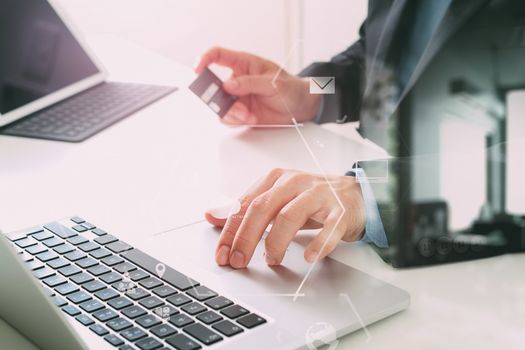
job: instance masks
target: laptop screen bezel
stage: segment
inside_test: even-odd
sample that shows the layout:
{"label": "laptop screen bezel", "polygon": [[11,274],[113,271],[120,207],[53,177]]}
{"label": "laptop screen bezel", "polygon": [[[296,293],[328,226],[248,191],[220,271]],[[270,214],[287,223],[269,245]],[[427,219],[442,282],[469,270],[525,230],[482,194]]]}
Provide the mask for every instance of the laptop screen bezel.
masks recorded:
{"label": "laptop screen bezel", "polygon": [[79,44],[86,54],[96,67],[99,72],[49,94],[44,96],[4,114],[0,114],[0,127],[4,126],[35,112],[67,98],[71,96],[103,82],[107,77],[107,72],[103,66],[90,49],[84,39],[79,33],[67,16],[62,8],[58,5],[56,0],[46,0],[49,4],[63,22],[65,26]]}

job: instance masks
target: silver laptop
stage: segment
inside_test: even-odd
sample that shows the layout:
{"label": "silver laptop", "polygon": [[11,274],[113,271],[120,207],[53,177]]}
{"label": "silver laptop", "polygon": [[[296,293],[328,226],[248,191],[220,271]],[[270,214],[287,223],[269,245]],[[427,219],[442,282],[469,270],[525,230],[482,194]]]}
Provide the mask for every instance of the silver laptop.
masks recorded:
{"label": "silver laptop", "polygon": [[[0,317],[41,349],[167,349],[227,348],[232,349],[284,349],[315,348],[322,344],[333,344],[340,337],[402,310],[409,305],[409,296],[406,292],[329,258],[317,263],[308,278],[304,279],[310,266],[303,260],[302,247],[298,242],[292,242],[282,266],[268,267],[258,258],[246,269],[238,270],[214,265],[213,252],[219,232],[205,223],[190,226],[174,235],[164,235],[156,239],[144,240],[144,244],[133,246],[118,238],[118,233],[108,232],[81,217],[71,217],[0,237]],[[166,259],[161,261],[149,253],[154,251]],[[262,254],[263,246],[255,254]]]}

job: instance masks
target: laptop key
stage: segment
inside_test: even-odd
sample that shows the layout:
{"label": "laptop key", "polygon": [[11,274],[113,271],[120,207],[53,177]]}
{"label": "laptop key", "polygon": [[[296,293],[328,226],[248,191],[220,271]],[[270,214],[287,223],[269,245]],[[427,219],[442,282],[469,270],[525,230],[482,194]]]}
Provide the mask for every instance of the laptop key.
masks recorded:
{"label": "laptop key", "polygon": [[72,316],[76,316],[80,314],[81,313],[79,309],[72,305],[67,305],[63,307],[62,306],[62,310],[68,314],[68,315]]}
{"label": "laptop key", "polygon": [[119,274],[115,272],[111,271],[111,272],[104,274],[98,277],[102,280],[102,281],[108,284],[112,284],[116,282],[118,282],[122,280],[122,276]]}
{"label": "laptop key", "polygon": [[78,273],[82,272],[82,270],[78,267],[74,265],[69,265],[64,267],[63,267],[58,270],[59,273],[66,277],[69,277]]}
{"label": "laptop key", "polygon": [[180,328],[193,323],[195,322],[193,319],[188,316],[184,314],[179,314],[169,318],[169,322],[175,326],[179,328]]}
{"label": "laptop key", "polygon": [[119,332],[123,330],[132,326],[131,322],[124,318],[120,317],[107,321],[106,325],[111,329],[117,332]]}
{"label": "laptop key", "polygon": [[123,274],[126,272],[130,272],[137,269],[136,267],[128,262],[125,262],[121,264],[114,267],[114,269],[118,271],[119,273]]}
{"label": "laptop key", "polygon": [[141,326],[145,328],[149,328],[157,325],[161,323],[161,320],[157,317],[153,315],[149,314],[136,319],[138,320],[135,321]]}
{"label": "laptop key", "polygon": [[112,289],[107,288],[96,292],[95,295],[95,296],[103,301],[106,301],[118,296],[120,294]]}
{"label": "laptop key", "polygon": [[65,243],[63,244],[62,244],[53,248],[53,250],[57,252],[59,254],[63,255],[67,253],[72,252],[75,248],[69,244]]}
{"label": "laptop key", "polygon": [[172,295],[177,293],[177,291],[170,286],[164,285],[153,289],[153,291],[152,292],[160,297],[165,298]]}
{"label": "laptop key", "polygon": [[31,237],[27,237],[20,240],[18,240],[14,243],[19,247],[22,248],[26,248],[30,246],[38,244],[38,241],[37,241]]}
{"label": "laptop key", "polygon": [[107,232],[99,228],[96,228],[91,231],[98,236],[102,236],[107,234]]}
{"label": "laptop key", "polygon": [[93,275],[95,276],[99,276],[107,273],[111,271],[107,266],[99,264],[89,268],[87,271]]}
{"label": "laptop key", "polygon": [[162,282],[157,279],[153,277],[149,277],[149,278],[144,279],[139,282],[140,283],[138,284],[147,289],[152,289],[154,288],[162,285]]}
{"label": "laptop key", "polygon": [[36,270],[41,268],[45,266],[45,264],[40,261],[36,260],[32,260],[25,263],[27,267],[31,270]]}
{"label": "laptop key", "polygon": [[85,222],[85,220],[80,217],[76,216],[75,216],[71,218],[70,219],[70,220],[77,224],[81,224]]}
{"label": "laptop key", "polygon": [[81,274],[76,274],[70,277],[70,280],[77,284],[81,284],[92,281],[95,279],[90,275],[84,272],[79,273]]}
{"label": "laptop key", "polygon": [[89,313],[92,313],[96,311],[100,310],[104,308],[104,304],[103,304],[99,301],[95,299],[91,299],[80,304],[79,306],[85,311]]}
{"label": "laptop key", "polygon": [[93,280],[88,282],[87,282],[82,285],[82,288],[86,290],[91,293],[94,293],[103,289],[107,286],[103,283],[97,280]]}
{"label": "laptop key", "polygon": [[121,311],[121,313],[128,317],[132,319],[145,315],[147,312],[141,307],[137,305],[133,305]]}
{"label": "laptop key", "polygon": [[134,270],[129,273],[129,276],[132,281],[139,281],[146,278],[150,276],[149,274],[142,270]]}
{"label": "laptop key", "polygon": [[21,248],[25,248],[38,244],[38,241],[31,237],[26,237],[28,238],[21,239],[15,242],[15,244]]}
{"label": "laptop key", "polygon": [[34,255],[47,251],[47,248],[43,245],[39,243],[37,244],[26,248],[26,250],[29,254]]}
{"label": "laptop key", "polygon": [[99,336],[103,336],[109,333],[109,331],[105,328],[102,326],[98,324],[93,324],[95,325],[92,325],[88,328],[91,330],[96,334]]}
{"label": "laptop key", "polygon": [[252,314],[247,315],[240,318],[236,320],[238,323],[246,327],[247,328],[253,328],[261,324],[266,323],[265,319],[257,315],[252,313]]}
{"label": "laptop key", "polygon": [[177,331],[172,327],[166,324],[161,324],[159,325],[154,327],[149,330],[155,335],[160,338],[164,338],[172,335],[177,333]]}
{"label": "laptop key", "polygon": [[76,246],[80,249],[85,252],[90,252],[95,250],[99,248],[99,245],[91,241],[89,241]]}
{"label": "laptop key", "polygon": [[152,350],[157,349],[162,347],[162,343],[157,340],[157,339],[150,337],[149,337],[136,342],[135,345],[137,346],[142,350]]}
{"label": "laptop key", "polygon": [[101,322],[105,322],[114,318],[118,317],[118,314],[114,311],[110,309],[106,308],[103,309],[98,311],[94,313],[93,314],[94,317]]}
{"label": "laptop key", "polygon": [[195,317],[197,318],[197,319],[208,325],[223,319],[223,317],[214,312],[210,310],[205,312],[204,312]]}
{"label": "laptop key", "polygon": [[153,311],[153,313],[160,317],[164,319],[168,318],[172,316],[180,313],[179,310],[170,305],[164,304],[164,305],[156,307]]}
{"label": "laptop key", "polygon": [[147,336],[147,333],[145,332],[141,329],[137,327],[132,327],[121,332],[120,335],[130,342],[134,342],[142,338]]}
{"label": "laptop key", "polygon": [[41,230],[41,231],[32,235],[32,237],[40,241],[46,240],[50,238],[54,237],[54,235],[48,231]]}
{"label": "laptop key", "polygon": [[[145,253],[137,249],[132,249],[121,254],[121,256],[142,268],[152,274],[156,274],[156,267],[159,261]],[[199,283],[179,272],[168,266],[166,267],[162,280],[168,283],[181,290],[185,290],[198,285]]]}
{"label": "laptop key", "polygon": [[194,302],[191,302],[193,303],[187,304],[181,307],[182,310],[191,315],[195,315],[199,313],[207,310],[204,306],[198,303]]}
{"label": "laptop key", "polygon": [[74,318],[78,321],[82,324],[82,325],[87,326],[94,324],[94,322],[89,316],[82,314]]}
{"label": "laptop key", "polygon": [[244,331],[241,327],[235,324],[228,320],[223,320],[212,325],[212,327],[224,335],[230,337],[234,335],[238,334]]}
{"label": "laptop key", "polygon": [[176,306],[180,306],[191,302],[192,300],[187,296],[183,294],[178,294],[167,298],[166,300],[172,304]]}
{"label": "laptop key", "polygon": [[249,313],[249,311],[242,307],[238,305],[233,305],[219,311],[223,314],[232,319],[245,315]]}
{"label": "laptop key", "polygon": [[61,258],[57,258],[59,259],[54,259],[52,260],[47,262],[47,264],[51,267],[55,269],[59,269],[69,265],[71,264],[65,260]]}
{"label": "laptop key", "polygon": [[83,222],[85,223],[82,223],[82,226],[86,228],[87,230],[91,230],[96,228],[96,226],[91,223],[87,222]]}
{"label": "laptop key", "polygon": [[118,310],[124,309],[125,308],[133,304],[129,299],[121,296],[121,297],[114,298],[109,301],[108,304],[109,305],[114,308]]}
{"label": "laptop key", "polygon": [[193,324],[183,328],[183,331],[189,334],[206,345],[210,345],[222,340],[223,340],[223,337],[209,329],[203,325],[198,323]]}
{"label": "laptop key", "polygon": [[55,247],[64,243],[65,242],[61,239],[55,236],[53,236],[50,238],[42,241],[43,244],[48,247],[51,248]]}
{"label": "laptop key", "polygon": [[90,257],[86,257],[88,258],[81,259],[77,261],[76,260],[76,264],[85,269],[94,266],[98,264],[97,261]]}
{"label": "laptop key", "polygon": [[64,255],[65,258],[73,262],[77,261],[86,257],[86,255],[80,251],[78,250],[74,250]]}
{"label": "laptop key", "polygon": [[73,237],[72,237],[66,240],[71,244],[76,245],[79,245],[88,242],[88,239],[83,236],[78,235]]}
{"label": "laptop key", "polygon": [[205,302],[205,306],[206,305],[215,310],[218,310],[224,308],[224,307],[232,305],[233,303],[232,301],[222,296],[217,297],[209,300]]}
{"label": "laptop key", "polygon": [[72,227],[74,230],[80,233],[87,231],[87,230],[84,226],[80,225],[76,225]]}
{"label": "laptop key", "polygon": [[43,226],[43,227],[52,232],[58,236],[63,239],[66,239],[75,236],[77,236],[77,233],[76,233],[67,227],[57,222],[53,222]]}
{"label": "laptop key", "polygon": [[59,275],[54,275],[44,279],[43,281],[48,287],[53,288],[55,288],[54,287],[67,282],[67,280],[61,276]]}
{"label": "laptop key", "polygon": [[65,305],[67,305],[67,301],[63,298],[59,296],[54,296],[53,295],[52,300],[56,306],[61,307]]}
{"label": "laptop key", "polygon": [[33,275],[38,279],[41,279],[46,278],[55,274],[55,271],[50,268],[46,266],[43,268],[42,268],[32,271]]}
{"label": "laptop key", "polygon": [[127,296],[134,300],[137,300],[150,296],[150,293],[149,293],[145,290],[141,288],[135,288],[137,287],[130,289],[125,293],[126,295]]}
{"label": "laptop key", "polygon": [[104,234],[106,235],[101,235],[101,236],[94,239],[95,242],[101,245],[104,245],[118,241],[118,239],[112,235],[108,234]]}
{"label": "laptop key", "polygon": [[59,257],[54,251],[45,251],[47,252],[43,252],[36,255],[37,259],[38,259],[43,262],[46,262],[50,260],[55,259]]}
{"label": "laptop key", "polygon": [[119,253],[132,249],[133,247],[126,243],[127,242],[119,241],[115,241],[117,242],[113,242],[106,245],[106,247],[115,253]]}
{"label": "laptop key", "polygon": [[58,293],[62,295],[66,295],[72,293],[73,293],[79,290],[79,288],[75,285],[69,282],[66,283],[61,285],[60,285],[54,288]]}
{"label": "laptop key", "polygon": [[194,350],[201,349],[201,346],[190,338],[185,335],[181,334],[177,334],[166,339],[166,342],[173,347],[178,350]]}
{"label": "laptop key", "polygon": [[116,255],[111,255],[102,259],[101,261],[105,264],[112,267],[113,266],[123,262],[124,260],[120,257]]}
{"label": "laptop key", "polygon": [[112,255],[109,251],[103,248],[99,248],[95,250],[90,252],[89,254],[93,257],[97,259],[101,259],[109,256]]}
{"label": "laptop key", "polygon": [[91,295],[83,291],[79,291],[68,295],[67,297],[69,300],[70,301],[76,304],[79,304],[90,299],[91,299]]}
{"label": "laptop key", "polygon": [[115,335],[111,334],[108,335],[103,338],[109,343],[114,346],[119,346],[125,343],[124,342],[120,337],[119,337]]}
{"label": "laptop key", "polygon": [[162,300],[154,296],[150,296],[139,301],[139,304],[143,306],[148,309],[152,309],[159,306],[163,305],[164,303]]}
{"label": "laptop key", "polygon": [[202,285],[201,285],[194,287],[187,291],[187,294],[191,296],[199,301],[204,301],[212,298],[217,296],[217,293],[216,293],[210,289]]}

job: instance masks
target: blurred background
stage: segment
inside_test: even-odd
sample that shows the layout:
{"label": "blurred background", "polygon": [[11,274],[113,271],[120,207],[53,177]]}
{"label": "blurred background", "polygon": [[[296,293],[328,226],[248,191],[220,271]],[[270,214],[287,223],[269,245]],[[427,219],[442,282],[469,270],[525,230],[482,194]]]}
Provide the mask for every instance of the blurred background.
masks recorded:
{"label": "blurred background", "polygon": [[326,60],[342,50],[357,39],[359,27],[367,13],[367,0],[329,0],[325,1],[313,0],[267,0],[263,1],[247,0],[206,0],[194,1],[170,0],[55,0],[66,12],[78,30],[86,36],[101,35],[115,35],[156,51],[183,64],[192,65],[198,55],[211,46],[219,45],[235,49],[249,51],[274,60],[291,71],[296,72],[314,60]]}

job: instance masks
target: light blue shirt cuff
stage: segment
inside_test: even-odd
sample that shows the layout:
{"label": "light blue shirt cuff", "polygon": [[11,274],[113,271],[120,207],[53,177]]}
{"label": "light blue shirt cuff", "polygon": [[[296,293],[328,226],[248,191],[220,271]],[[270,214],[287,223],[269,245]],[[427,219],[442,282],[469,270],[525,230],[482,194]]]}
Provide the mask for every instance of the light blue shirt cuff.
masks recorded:
{"label": "light blue shirt cuff", "polygon": [[366,220],[365,233],[361,241],[372,243],[381,248],[388,248],[388,242],[378,208],[374,194],[367,177],[366,177],[363,169],[359,168],[353,169],[355,172],[357,181],[360,185],[364,203],[366,216]]}

